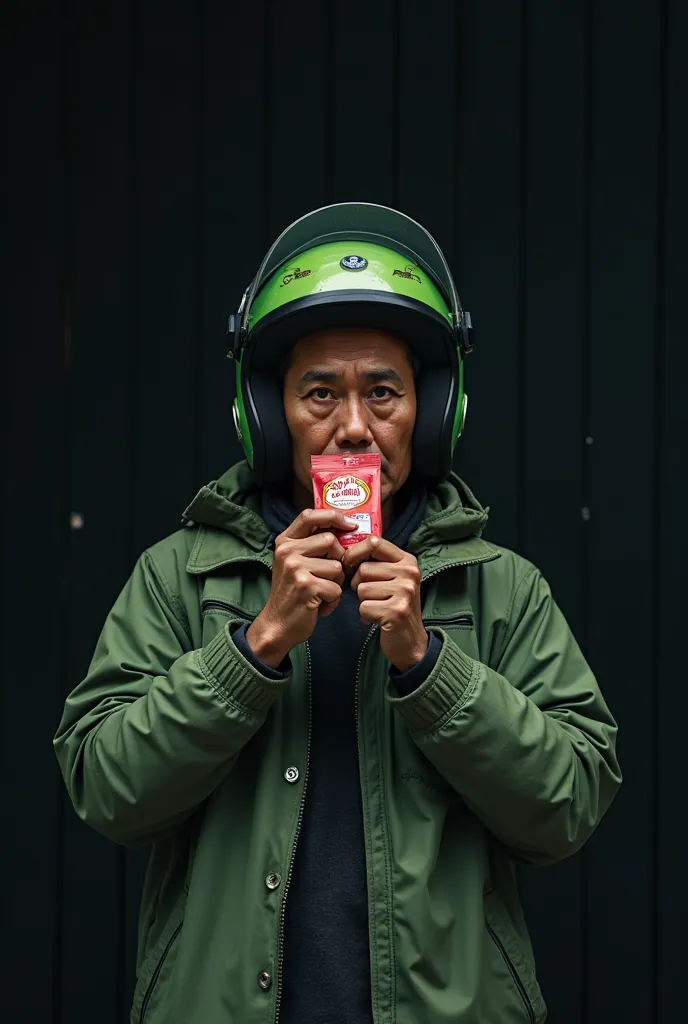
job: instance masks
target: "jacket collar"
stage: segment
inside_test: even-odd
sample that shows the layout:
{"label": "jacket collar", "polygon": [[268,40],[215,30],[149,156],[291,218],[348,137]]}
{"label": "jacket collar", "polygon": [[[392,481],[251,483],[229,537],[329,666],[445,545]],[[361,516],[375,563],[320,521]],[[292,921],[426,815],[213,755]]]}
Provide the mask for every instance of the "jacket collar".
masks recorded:
{"label": "jacket collar", "polygon": [[[187,571],[193,574],[203,574],[232,563],[252,561],[272,567],[274,537],[259,514],[260,494],[252,479],[249,467],[245,461],[233,466],[217,480],[202,488],[184,512],[185,525],[200,527],[187,564]],[[463,565],[492,560],[501,556],[499,549],[482,539],[482,533],[488,520],[488,509],[484,509],[461,478],[452,472],[429,492],[426,517],[410,537],[408,548],[418,559],[424,577],[452,565]]]}

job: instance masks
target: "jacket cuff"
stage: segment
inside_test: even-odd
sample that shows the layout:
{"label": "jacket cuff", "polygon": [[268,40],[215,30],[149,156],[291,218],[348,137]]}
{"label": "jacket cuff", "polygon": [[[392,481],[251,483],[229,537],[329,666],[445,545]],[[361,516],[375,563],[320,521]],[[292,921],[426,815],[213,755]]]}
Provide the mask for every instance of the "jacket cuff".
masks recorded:
{"label": "jacket cuff", "polygon": [[231,638],[231,632],[242,624],[242,620],[230,620],[210,643],[198,653],[201,665],[212,678],[223,695],[234,704],[258,715],[265,715],[291,678],[291,672],[276,679],[270,678],[260,673],[242,654]]}
{"label": "jacket cuff", "polygon": [[441,638],[442,646],[435,665],[425,682],[406,697],[396,697],[393,691],[393,681],[388,684],[387,698],[406,719],[412,729],[420,732],[431,731],[463,702],[480,669],[480,663],[467,656],[444,631],[433,627],[431,631]]}

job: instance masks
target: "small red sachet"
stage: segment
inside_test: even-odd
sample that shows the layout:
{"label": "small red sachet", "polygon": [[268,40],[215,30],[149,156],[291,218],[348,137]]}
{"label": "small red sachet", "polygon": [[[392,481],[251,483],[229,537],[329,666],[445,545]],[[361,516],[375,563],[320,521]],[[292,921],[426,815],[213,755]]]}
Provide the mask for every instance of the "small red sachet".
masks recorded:
{"label": "small red sachet", "polygon": [[311,457],[311,472],[313,484],[315,508],[333,508],[358,521],[358,529],[350,531],[334,531],[343,547],[349,547],[363,540],[366,535],[382,536],[381,491],[380,487],[381,461],[379,453],[356,455],[324,455]]}

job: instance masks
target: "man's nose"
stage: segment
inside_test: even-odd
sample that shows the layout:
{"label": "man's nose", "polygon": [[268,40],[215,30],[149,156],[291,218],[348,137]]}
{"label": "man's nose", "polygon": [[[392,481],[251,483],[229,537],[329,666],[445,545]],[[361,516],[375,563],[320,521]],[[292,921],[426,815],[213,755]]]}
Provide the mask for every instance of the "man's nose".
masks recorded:
{"label": "man's nose", "polygon": [[339,447],[356,446],[364,444],[372,444],[373,439],[368,420],[367,411],[364,404],[357,399],[340,403],[339,419],[335,433],[334,440]]}

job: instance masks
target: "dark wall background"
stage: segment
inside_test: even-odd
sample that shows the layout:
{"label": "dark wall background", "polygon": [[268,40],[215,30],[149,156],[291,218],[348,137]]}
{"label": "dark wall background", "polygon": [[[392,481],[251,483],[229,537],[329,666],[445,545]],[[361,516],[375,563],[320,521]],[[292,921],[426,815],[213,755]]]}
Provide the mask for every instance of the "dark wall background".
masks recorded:
{"label": "dark wall background", "polygon": [[554,1024],[635,1024],[678,1020],[685,940],[684,790],[686,539],[682,502],[686,469],[686,377],[688,6],[683,0],[436,0],[333,4],[159,0],[94,3],[11,0],[4,39],[9,152],[5,188],[7,349],[2,362],[3,488],[1,654],[5,940],[3,1018],[30,1022],[122,1024],[132,986],[137,904],[145,853],[121,851],[80,824],[66,800],[50,745],[65,696],[85,672],[101,623],[141,549],[178,526],[180,514],[199,486],[239,457],[229,418],[230,364],[224,361],[223,323],[270,241],[287,222],[316,205],[345,198],[396,204],[426,224],[445,248],[477,327],[477,349],[468,362],[469,418],[456,466],[493,513],[487,537],[524,553],[544,570],[618,717],[625,787],[585,852],[556,868],[525,873],[523,884],[545,994]]}

